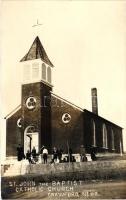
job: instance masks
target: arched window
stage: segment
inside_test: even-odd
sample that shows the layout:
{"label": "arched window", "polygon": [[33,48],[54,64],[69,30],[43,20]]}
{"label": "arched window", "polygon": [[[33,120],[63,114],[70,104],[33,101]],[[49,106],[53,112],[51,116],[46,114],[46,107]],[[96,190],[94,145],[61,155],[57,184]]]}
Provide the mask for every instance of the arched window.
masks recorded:
{"label": "arched window", "polygon": [[51,82],[51,68],[49,66],[47,69],[47,80],[50,84]]}
{"label": "arched window", "polygon": [[103,137],[103,148],[108,148],[107,134],[107,129],[105,124],[103,124],[103,131],[102,129]]}
{"label": "arched window", "polygon": [[96,144],[96,126],[94,120],[92,120],[92,144],[95,148]]}
{"label": "arched window", "polygon": [[112,128],[111,133],[111,138],[112,150],[116,149],[115,148],[114,137],[114,132]]}
{"label": "arched window", "polygon": [[42,67],[42,79],[46,80],[46,66],[43,62]]}

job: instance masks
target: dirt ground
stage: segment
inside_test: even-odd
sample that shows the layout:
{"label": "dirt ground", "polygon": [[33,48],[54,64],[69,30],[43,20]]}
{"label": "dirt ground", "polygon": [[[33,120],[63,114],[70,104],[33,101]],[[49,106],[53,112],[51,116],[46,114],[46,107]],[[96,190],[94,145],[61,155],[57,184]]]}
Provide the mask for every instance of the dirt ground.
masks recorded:
{"label": "dirt ground", "polygon": [[38,185],[31,184],[26,186],[26,182],[19,185],[15,187],[15,192],[8,195],[6,195],[2,198],[11,199],[41,199],[45,200],[56,199],[103,199],[126,199],[126,181],[111,181],[113,180],[105,181],[95,181],[95,180],[91,182],[75,181],[64,181],[58,182],[60,181],[54,181],[50,183],[41,183]]}

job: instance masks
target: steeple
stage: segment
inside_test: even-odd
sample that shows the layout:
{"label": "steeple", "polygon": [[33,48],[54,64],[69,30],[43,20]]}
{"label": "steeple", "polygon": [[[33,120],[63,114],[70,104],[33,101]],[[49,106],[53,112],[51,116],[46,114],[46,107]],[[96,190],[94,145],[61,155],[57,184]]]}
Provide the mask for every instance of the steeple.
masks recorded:
{"label": "steeple", "polygon": [[38,36],[37,36],[34,41],[30,49],[26,55],[22,58],[20,62],[31,60],[39,59],[39,58],[47,64],[52,67],[54,67],[50,60],[49,59],[42,45]]}
{"label": "steeple", "polygon": [[50,60],[49,59],[42,45],[38,36],[35,39],[28,52],[20,61],[20,62],[23,67],[23,83],[31,83],[36,82],[43,81],[51,86],[52,86],[52,68],[54,67]]}

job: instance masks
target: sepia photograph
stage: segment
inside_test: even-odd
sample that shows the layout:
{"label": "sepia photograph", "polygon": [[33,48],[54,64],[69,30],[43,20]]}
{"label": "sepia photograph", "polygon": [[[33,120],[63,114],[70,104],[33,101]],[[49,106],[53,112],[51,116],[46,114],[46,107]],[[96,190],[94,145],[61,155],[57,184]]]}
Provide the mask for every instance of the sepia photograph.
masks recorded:
{"label": "sepia photograph", "polygon": [[1,95],[0,106],[1,113],[0,126],[1,193],[1,199],[40,199],[47,200],[64,199],[68,200],[73,199],[126,199],[126,1],[108,0],[89,0],[62,0],[58,1],[54,0],[1,0],[0,5],[0,19],[1,23],[0,32],[0,91]]}

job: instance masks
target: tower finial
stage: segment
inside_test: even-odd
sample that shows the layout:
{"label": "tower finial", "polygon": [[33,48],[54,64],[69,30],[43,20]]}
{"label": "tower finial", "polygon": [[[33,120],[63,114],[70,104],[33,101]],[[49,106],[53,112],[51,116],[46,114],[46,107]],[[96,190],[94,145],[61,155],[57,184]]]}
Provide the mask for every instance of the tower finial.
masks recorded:
{"label": "tower finial", "polygon": [[37,23],[32,26],[33,27],[40,26],[43,25],[39,23],[37,18]]}

